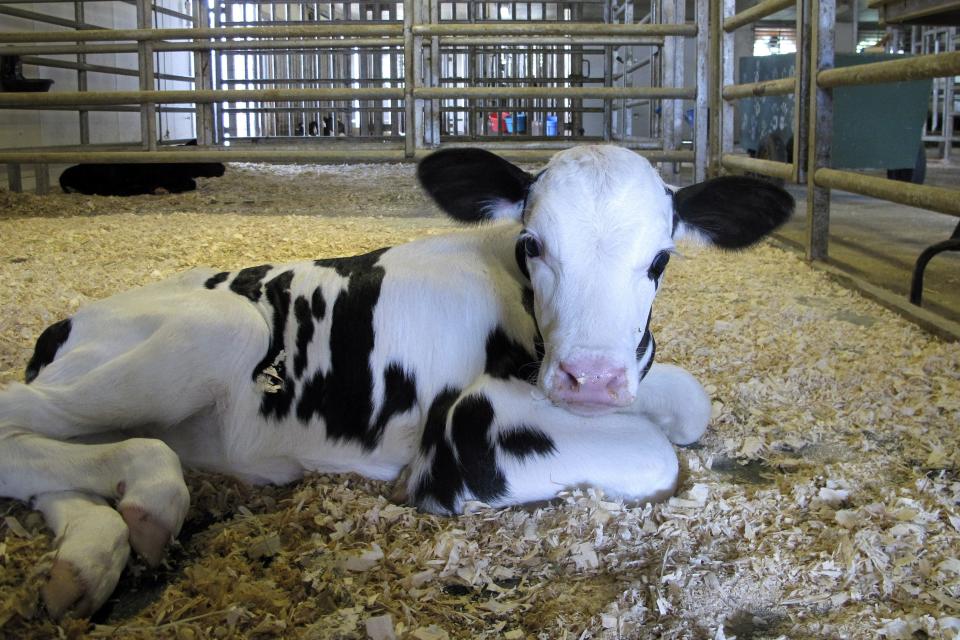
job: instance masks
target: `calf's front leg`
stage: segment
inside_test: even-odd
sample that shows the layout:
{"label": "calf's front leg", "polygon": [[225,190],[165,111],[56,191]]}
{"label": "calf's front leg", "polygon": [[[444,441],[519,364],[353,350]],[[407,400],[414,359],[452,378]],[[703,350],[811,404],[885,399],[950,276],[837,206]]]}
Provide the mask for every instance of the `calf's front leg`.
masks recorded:
{"label": "calf's front leg", "polygon": [[702,386],[691,374],[682,368],[674,365],[656,363],[638,386],[637,399],[627,412],[636,415],[657,425],[670,442],[680,445],[688,445],[700,439],[707,428],[711,415],[711,400]]}
{"label": "calf's front leg", "polygon": [[464,501],[479,500],[496,507],[551,499],[565,487],[588,485],[602,488],[609,495],[644,502],[664,499],[674,493],[678,476],[677,455],[658,425],[638,415],[618,414],[587,418],[579,417],[534,396],[535,387],[516,379],[506,380],[484,377],[466,390],[449,389],[438,395],[430,407],[416,458],[404,480],[407,498],[428,511],[453,514],[461,512]]}

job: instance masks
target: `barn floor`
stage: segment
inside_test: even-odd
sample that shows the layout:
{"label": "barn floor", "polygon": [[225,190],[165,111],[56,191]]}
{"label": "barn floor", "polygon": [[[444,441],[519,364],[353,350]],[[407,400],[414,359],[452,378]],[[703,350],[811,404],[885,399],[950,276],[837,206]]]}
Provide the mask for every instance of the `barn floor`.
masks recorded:
{"label": "barn floor", "polygon": [[[113,599],[92,623],[73,621],[58,628],[37,608],[37,593],[52,543],[37,514],[18,503],[0,500],[0,637],[223,638],[705,638],[955,637],[960,624],[960,344],[942,342],[807,267],[796,254],[765,244],[749,253],[727,254],[691,248],[671,264],[652,318],[661,360],[682,364],[700,378],[714,398],[714,420],[704,440],[679,452],[686,470],[679,495],[665,504],[634,508],[589,491],[568,492],[546,507],[493,510],[478,505],[459,518],[438,518],[388,503],[389,485],[356,478],[316,476],[290,486],[253,488],[210,474],[190,473],[193,509],[166,566],[158,573],[132,563]],[[200,264],[226,268],[360,251],[450,229],[414,188],[411,167],[260,167],[239,165],[190,194],[119,199],[60,195],[0,194],[0,384],[19,379],[38,332],[84,302]]]}

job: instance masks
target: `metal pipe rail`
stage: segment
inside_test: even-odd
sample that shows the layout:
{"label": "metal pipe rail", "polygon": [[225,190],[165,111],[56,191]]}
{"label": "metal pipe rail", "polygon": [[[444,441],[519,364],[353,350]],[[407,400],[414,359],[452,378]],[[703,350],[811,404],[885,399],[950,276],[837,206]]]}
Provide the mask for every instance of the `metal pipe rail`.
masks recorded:
{"label": "metal pipe rail", "polygon": [[721,159],[722,166],[728,170],[752,172],[787,180],[793,179],[794,169],[792,164],[774,161],[752,158],[745,156],[728,154],[724,154]]}
{"label": "metal pipe rail", "polygon": [[[272,50],[308,50],[321,49],[398,47],[403,45],[403,38],[385,37],[381,38],[359,38],[343,39],[339,38],[302,40],[298,39],[289,40],[283,39],[212,41],[201,40],[189,42],[175,42],[161,41],[154,44],[153,49],[156,52],[207,51],[232,51],[261,50],[266,53]],[[117,43],[100,45],[80,44],[65,44],[0,46],[0,55],[52,55],[75,54],[136,53],[139,45],[130,43]]]}
{"label": "metal pipe rail", "polygon": [[694,24],[636,24],[578,23],[573,22],[520,24],[503,22],[452,24],[445,23],[413,26],[413,34],[426,37],[435,36],[459,36],[463,35],[492,36],[496,35],[507,36],[515,35],[542,36],[696,36],[698,27]]}
{"label": "metal pipe rail", "polygon": [[734,99],[780,95],[786,95],[794,92],[796,79],[794,76],[780,79],[751,83],[724,85],[721,94],[724,99],[729,101]]}
{"label": "metal pipe rail", "polygon": [[414,98],[434,99],[479,98],[567,98],[582,99],[599,98],[603,99],[622,98],[692,99],[696,97],[696,89],[692,87],[671,88],[667,87],[425,87],[413,89]]}
{"label": "metal pipe rail", "polygon": [[0,93],[0,105],[22,107],[42,106],[142,104],[191,104],[256,101],[286,101],[299,102],[325,100],[374,100],[403,99],[405,91],[401,88],[287,88],[283,89],[235,90],[165,90],[92,92],[16,93]]}
{"label": "metal pipe rail", "polygon": [[[323,100],[376,100],[403,99],[407,92],[402,88],[284,88],[280,89],[177,90],[117,91],[104,92],[0,93],[0,106],[18,107],[141,104],[188,104],[259,101],[282,101],[301,102]],[[411,94],[415,99],[500,98],[548,98],[601,99],[624,98],[691,99],[696,97],[695,87],[672,88],[668,87],[421,87],[412,89]]]}
{"label": "metal pipe rail", "polygon": [[830,89],[838,87],[915,80],[960,75],[960,51],[955,51],[913,57],[840,68],[824,69],[817,74],[817,83],[821,88]]}
{"label": "metal pipe rail", "polygon": [[723,30],[728,33],[731,33],[737,29],[757,21],[779,11],[795,6],[796,0],[764,0],[741,12],[726,18],[723,22]]}
{"label": "metal pipe rail", "polygon": [[[21,56],[21,63],[35,66],[87,71],[99,73],[119,75],[138,77],[140,72],[136,69],[129,69],[120,67],[82,63],[31,56]],[[185,82],[194,82],[194,77],[186,76],[155,72],[154,78],[162,80]]]}
{"label": "metal pipe rail", "polygon": [[821,187],[846,191],[890,201],[909,206],[922,208],[953,216],[960,217],[960,190],[907,183],[853,172],[826,168],[819,168],[814,172],[813,177],[816,184]]}
{"label": "metal pipe rail", "polygon": [[363,24],[316,24],[286,26],[219,28],[214,27],[200,28],[131,29],[100,29],[77,31],[33,32],[0,32],[0,43],[75,42],[155,41],[206,38],[258,38],[281,37],[288,38],[305,37],[373,36],[395,37],[404,35],[400,25],[390,24],[367,25]]}
{"label": "metal pipe rail", "polygon": [[[0,151],[0,163],[15,164],[140,163],[227,162],[267,162],[276,164],[323,163],[332,164],[355,163],[395,163],[417,161],[430,154],[433,150],[418,149],[412,156],[405,154],[403,149],[372,150],[351,148],[347,149],[275,149],[232,147],[228,149],[221,148],[199,149],[195,151],[178,150],[136,151],[116,151],[74,152],[70,151],[36,152]],[[497,152],[510,159],[526,162],[541,162],[549,159],[556,152],[552,150],[501,148]],[[651,162],[691,162],[695,159],[692,151],[677,151],[637,150]],[[484,145],[470,144],[475,147]]]}
{"label": "metal pipe rail", "polygon": [[663,36],[647,36],[607,35],[599,35],[574,35],[566,36],[560,35],[524,37],[516,36],[445,36],[439,39],[444,47],[459,46],[509,46],[513,45],[536,46],[565,45],[619,45],[642,46],[663,46]]}

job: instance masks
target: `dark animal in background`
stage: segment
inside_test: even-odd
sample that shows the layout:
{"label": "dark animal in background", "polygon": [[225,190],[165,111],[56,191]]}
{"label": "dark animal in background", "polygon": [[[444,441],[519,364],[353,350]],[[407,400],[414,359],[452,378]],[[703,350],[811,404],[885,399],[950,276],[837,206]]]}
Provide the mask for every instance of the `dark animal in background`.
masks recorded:
{"label": "dark animal in background", "polygon": [[[323,132],[323,136],[329,136],[333,135],[333,122],[332,117],[327,116],[323,118],[324,125]],[[337,135],[346,135],[345,126],[343,122],[338,120],[337,123]]]}
{"label": "dark animal in background", "polygon": [[0,56],[0,90],[7,92],[47,92],[54,83],[53,79],[33,79],[24,77],[22,71],[22,62],[20,56],[13,55]]}
{"label": "dark animal in background", "polygon": [[[83,164],[70,167],[62,173],[59,180],[64,193],[81,193],[87,195],[104,195],[125,196],[170,193],[180,193],[196,189],[195,177],[221,177],[226,170],[222,163],[205,162],[207,163],[151,163]],[[196,145],[196,140],[189,142],[186,146]]]}
{"label": "dark animal in background", "polygon": [[315,121],[311,121],[308,128],[308,132],[310,136],[319,136],[319,124]]}

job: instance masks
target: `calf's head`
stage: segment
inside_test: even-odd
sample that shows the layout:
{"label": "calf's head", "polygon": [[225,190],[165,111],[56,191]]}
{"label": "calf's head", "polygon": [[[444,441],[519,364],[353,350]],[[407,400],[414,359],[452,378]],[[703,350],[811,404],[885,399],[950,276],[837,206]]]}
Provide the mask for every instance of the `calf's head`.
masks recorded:
{"label": "calf's head", "polygon": [[677,190],[666,186],[649,162],[631,151],[610,145],[576,147],[557,153],[540,173],[533,175],[491,153],[477,149],[440,150],[424,159],[418,167],[418,179],[430,195],[451,217],[468,223],[507,218],[518,222],[515,254],[520,269],[530,281],[534,296],[534,312],[545,343],[538,384],[552,401],[578,414],[593,415],[615,410],[633,403],[639,383],[654,361],[655,343],[648,327],[652,304],[676,240],[686,235],[723,248],[737,249],[749,246],[783,223],[794,209],[791,195],[767,182],[744,177],[722,177]]}

